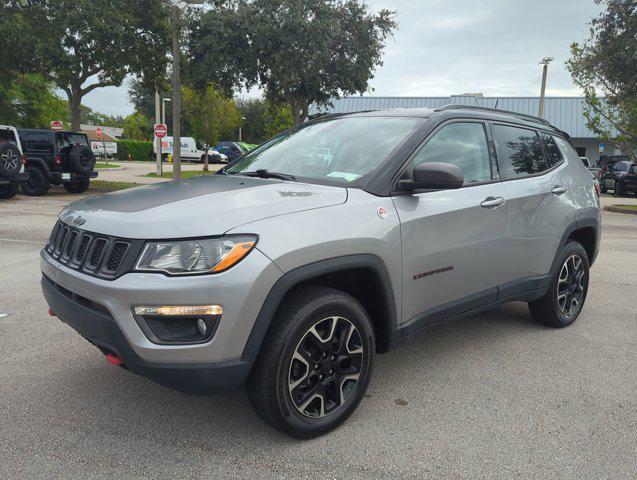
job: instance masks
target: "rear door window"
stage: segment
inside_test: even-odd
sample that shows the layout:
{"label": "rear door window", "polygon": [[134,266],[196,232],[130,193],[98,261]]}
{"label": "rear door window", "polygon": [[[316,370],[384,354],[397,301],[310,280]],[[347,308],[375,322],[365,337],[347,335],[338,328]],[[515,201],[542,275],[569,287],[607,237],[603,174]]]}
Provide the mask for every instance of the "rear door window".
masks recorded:
{"label": "rear door window", "polygon": [[462,169],[465,183],[477,183],[492,180],[491,165],[487,141],[484,127],[482,123],[472,122],[454,123],[444,126],[433,135],[416,155],[413,161],[413,167],[426,162],[441,162],[455,164]]}
{"label": "rear door window", "polygon": [[548,168],[546,162],[538,134],[535,130],[498,124],[493,125],[493,133],[497,148],[497,157],[501,178],[506,179],[522,177],[543,172]]}
{"label": "rear door window", "polygon": [[51,136],[47,133],[27,133],[27,144],[29,150],[35,150],[40,151],[53,152],[53,146],[51,140]]}

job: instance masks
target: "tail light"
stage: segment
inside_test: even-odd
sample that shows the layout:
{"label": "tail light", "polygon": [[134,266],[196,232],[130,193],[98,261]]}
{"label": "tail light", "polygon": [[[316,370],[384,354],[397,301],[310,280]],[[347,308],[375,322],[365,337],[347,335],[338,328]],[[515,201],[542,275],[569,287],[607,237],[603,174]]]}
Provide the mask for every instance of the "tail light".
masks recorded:
{"label": "tail light", "polygon": [[595,192],[598,198],[602,197],[601,196],[601,190],[599,182],[596,180],[594,180],[594,186]]}
{"label": "tail light", "polygon": [[54,158],[54,163],[57,165],[62,165],[62,157],[60,155],[56,155],[55,160]]}
{"label": "tail light", "polygon": [[23,165],[27,165],[27,160],[26,156],[22,155],[20,158],[21,162]]}

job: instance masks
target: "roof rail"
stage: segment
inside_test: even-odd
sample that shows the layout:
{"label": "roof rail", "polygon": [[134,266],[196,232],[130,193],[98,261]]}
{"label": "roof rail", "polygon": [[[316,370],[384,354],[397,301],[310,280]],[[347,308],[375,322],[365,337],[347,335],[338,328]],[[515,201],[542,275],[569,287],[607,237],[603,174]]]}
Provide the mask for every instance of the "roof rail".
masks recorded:
{"label": "roof rail", "polygon": [[478,106],[465,105],[457,104],[449,104],[440,107],[436,107],[434,111],[441,111],[457,109],[466,109],[473,110],[490,111],[490,112],[506,114],[516,116],[535,123],[540,123],[545,125],[552,126],[547,120],[531,115],[515,112],[493,108]]}

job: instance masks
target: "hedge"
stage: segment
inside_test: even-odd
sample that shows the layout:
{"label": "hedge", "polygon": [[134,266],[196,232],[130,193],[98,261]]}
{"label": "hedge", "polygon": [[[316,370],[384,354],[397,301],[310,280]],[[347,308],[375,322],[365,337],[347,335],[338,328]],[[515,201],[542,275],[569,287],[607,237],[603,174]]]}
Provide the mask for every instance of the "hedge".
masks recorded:
{"label": "hedge", "polygon": [[154,160],[153,154],[153,142],[126,140],[118,140],[117,155],[117,160],[128,160],[130,155],[131,159],[137,161],[149,161]]}

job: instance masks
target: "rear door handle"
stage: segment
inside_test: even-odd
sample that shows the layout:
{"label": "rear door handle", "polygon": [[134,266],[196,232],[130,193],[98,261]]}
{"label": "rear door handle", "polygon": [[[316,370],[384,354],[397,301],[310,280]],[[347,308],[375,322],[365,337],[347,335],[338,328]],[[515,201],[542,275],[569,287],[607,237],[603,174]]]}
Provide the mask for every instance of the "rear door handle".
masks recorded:
{"label": "rear door handle", "polygon": [[484,208],[494,209],[504,204],[505,203],[505,199],[501,197],[487,197],[480,205]]}
{"label": "rear door handle", "polygon": [[570,187],[566,186],[556,186],[550,191],[555,195],[560,195],[568,191]]}

